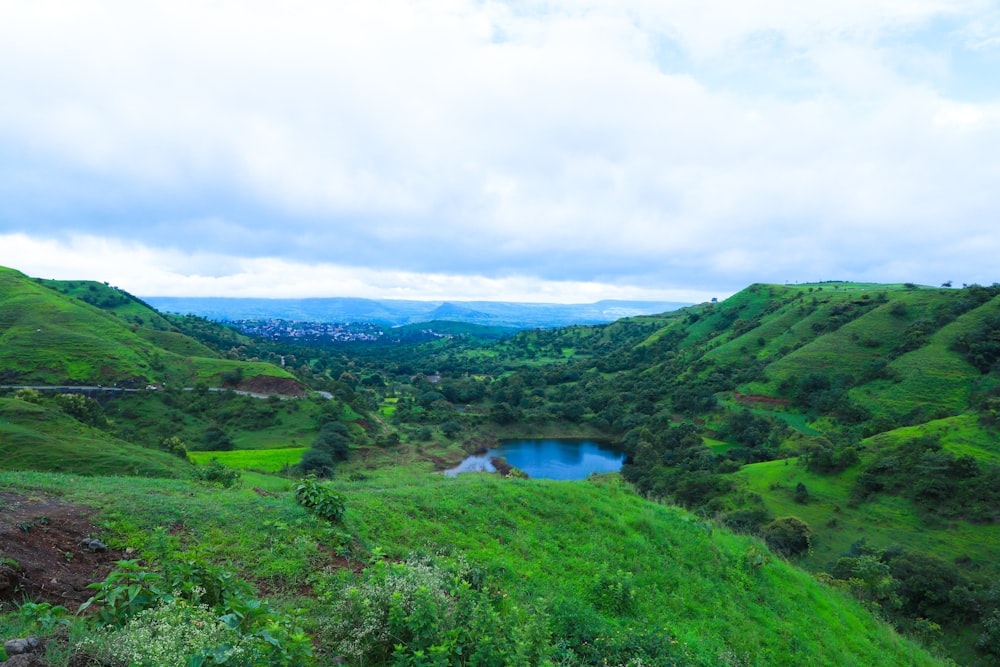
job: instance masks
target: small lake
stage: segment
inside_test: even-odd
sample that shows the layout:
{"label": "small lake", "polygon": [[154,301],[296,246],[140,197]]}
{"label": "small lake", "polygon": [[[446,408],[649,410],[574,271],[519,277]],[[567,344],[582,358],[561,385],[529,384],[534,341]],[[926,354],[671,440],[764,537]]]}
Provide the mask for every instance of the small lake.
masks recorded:
{"label": "small lake", "polygon": [[443,473],[450,476],[465,472],[496,472],[490,460],[494,458],[503,458],[511,465],[525,472],[532,479],[572,480],[586,479],[590,474],[620,471],[624,458],[624,454],[596,441],[559,439],[504,440],[499,447],[489,449],[486,454],[467,457],[462,463]]}

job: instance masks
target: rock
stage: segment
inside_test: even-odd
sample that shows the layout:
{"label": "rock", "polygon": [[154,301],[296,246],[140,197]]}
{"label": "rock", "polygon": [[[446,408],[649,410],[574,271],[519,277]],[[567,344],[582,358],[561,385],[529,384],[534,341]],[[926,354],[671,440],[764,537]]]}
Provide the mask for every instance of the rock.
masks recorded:
{"label": "rock", "polygon": [[40,657],[34,653],[16,655],[10,658],[5,662],[0,662],[0,667],[51,667],[49,662]]}
{"label": "rock", "polygon": [[35,637],[28,637],[30,638],[15,639],[4,642],[4,650],[9,657],[37,652],[42,648],[42,641]]}
{"label": "rock", "polygon": [[107,545],[95,538],[86,538],[80,542],[80,545],[95,552],[102,552],[107,550]]}

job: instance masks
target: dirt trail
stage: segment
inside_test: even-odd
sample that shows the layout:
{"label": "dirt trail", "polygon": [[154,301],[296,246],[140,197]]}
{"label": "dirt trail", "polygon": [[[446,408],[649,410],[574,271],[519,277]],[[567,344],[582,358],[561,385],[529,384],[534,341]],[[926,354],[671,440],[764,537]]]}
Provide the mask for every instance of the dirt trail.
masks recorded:
{"label": "dirt trail", "polygon": [[73,611],[93,594],[93,590],[86,588],[88,584],[103,580],[111,570],[114,562],[125,557],[121,551],[109,550],[96,552],[81,543],[88,538],[100,537],[99,531],[91,522],[93,510],[43,496],[26,496],[0,491],[0,599],[19,602],[23,600],[44,601],[64,606]]}

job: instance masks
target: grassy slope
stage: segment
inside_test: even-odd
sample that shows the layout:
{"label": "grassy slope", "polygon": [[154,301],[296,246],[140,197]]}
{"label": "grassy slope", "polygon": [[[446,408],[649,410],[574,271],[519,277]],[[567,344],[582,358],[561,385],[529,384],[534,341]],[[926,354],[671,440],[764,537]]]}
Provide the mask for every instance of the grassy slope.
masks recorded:
{"label": "grassy slope", "polygon": [[[217,385],[224,374],[241,368],[244,378],[266,375],[281,378],[292,378],[289,373],[271,364],[238,362],[222,359],[202,344],[166,329],[170,323],[157,313],[99,283],[72,283],[66,294],[42,285],[13,270],[0,267],[0,367],[3,371],[0,381],[13,384],[101,384],[128,383],[142,385],[150,382],[189,385],[201,382]],[[95,301],[118,298],[121,302],[109,312],[70,296],[77,292],[96,295]],[[100,285],[94,293],[90,292],[88,285]],[[111,314],[120,309],[124,315]]]}
{"label": "grassy slope", "polygon": [[894,380],[876,382],[852,391],[852,398],[873,403],[902,414],[918,409],[924,410],[926,414],[953,414],[967,408],[972,390],[982,375],[957,352],[949,349],[957,336],[981,326],[984,318],[1000,313],[1000,298],[995,298],[982,306],[964,314],[934,333],[927,344],[892,361],[890,365],[896,376]]}
{"label": "grassy slope", "polygon": [[[622,637],[638,632],[672,636],[681,665],[717,665],[727,656],[738,656],[742,664],[795,665],[935,665],[940,663],[898,636],[841,593],[827,588],[779,560],[770,559],[757,569],[750,564],[760,548],[759,542],[720,531],[711,532],[688,513],[644,501],[612,483],[511,481],[476,476],[454,479],[388,470],[369,480],[337,484],[348,500],[348,526],[368,547],[379,547],[392,558],[417,550],[464,556],[487,571],[504,593],[524,604],[558,604],[559,600],[576,599],[579,614],[602,614],[589,602],[592,583],[601,571],[631,573],[636,590],[635,610],[621,617],[605,616]],[[292,596],[308,578],[318,576],[326,558],[319,544],[327,533],[293,503],[286,488],[272,486],[279,498],[263,498],[247,490],[223,492],[189,483],[152,480],[128,483],[115,479],[77,479],[70,485],[62,475],[0,473],[0,489],[55,494],[99,508],[113,544],[149,548],[154,527],[172,525],[172,534],[213,559],[227,562],[266,589]],[[298,600],[317,619],[327,613],[321,602]]]}
{"label": "grassy slope", "polygon": [[185,464],[164,452],[148,449],[116,439],[101,431],[83,425],[61,412],[14,399],[0,398],[0,468],[8,469],[60,471],[94,475],[136,475],[170,477],[178,475]]}

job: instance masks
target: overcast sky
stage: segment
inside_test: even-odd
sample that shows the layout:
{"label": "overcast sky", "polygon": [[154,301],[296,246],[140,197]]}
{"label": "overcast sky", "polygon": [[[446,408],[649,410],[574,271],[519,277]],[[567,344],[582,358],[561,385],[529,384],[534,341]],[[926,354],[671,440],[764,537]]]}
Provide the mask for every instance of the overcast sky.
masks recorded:
{"label": "overcast sky", "polygon": [[843,279],[932,284],[1000,282],[1000,4],[994,0],[575,0],[563,2],[207,0],[0,0],[0,263],[38,277],[102,279],[138,295],[347,296],[588,302],[607,297],[696,301],[732,293],[751,283]]}

